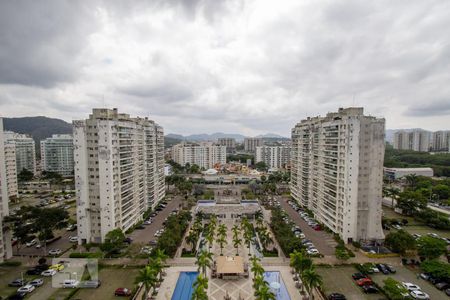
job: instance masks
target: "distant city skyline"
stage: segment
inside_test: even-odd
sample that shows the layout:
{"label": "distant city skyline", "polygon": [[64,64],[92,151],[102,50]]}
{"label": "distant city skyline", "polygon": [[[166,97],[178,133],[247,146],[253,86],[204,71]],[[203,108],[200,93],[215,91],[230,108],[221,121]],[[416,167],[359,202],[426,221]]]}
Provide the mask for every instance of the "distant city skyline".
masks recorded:
{"label": "distant city skyline", "polygon": [[450,37],[447,30],[450,24],[450,5],[444,1],[371,2],[299,1],[209,1],[139,1],[129,5],[119,1],[95,1],[67,2],[45,0],[24,2],[6,1],[0,2],[0,47],[0,112],[3,117],[42,115],[71,121],[84,117],[94,107],[115,107],[132,115],[147,116],[163,125],[167,133],[238,132],[248,136],[271,132],[286,136],[297,121],[308,116],[324,115],[341,107],[364,107],[366,114],[386,118],[386,127],[395,129],[420,127],[431,131],[447,129],[450,116],[450,46]]}

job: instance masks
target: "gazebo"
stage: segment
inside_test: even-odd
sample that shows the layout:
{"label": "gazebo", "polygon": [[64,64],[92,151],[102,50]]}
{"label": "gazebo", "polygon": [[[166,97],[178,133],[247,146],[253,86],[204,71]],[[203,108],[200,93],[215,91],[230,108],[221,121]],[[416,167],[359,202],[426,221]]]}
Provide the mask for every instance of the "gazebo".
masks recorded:
{"label": "gazebo", "polygon": [[244,275],[244,265],[242,257],[238,256],[218,256],[216,263],[216,272],[218,277],[224,279],[239,279],[241,274]]}

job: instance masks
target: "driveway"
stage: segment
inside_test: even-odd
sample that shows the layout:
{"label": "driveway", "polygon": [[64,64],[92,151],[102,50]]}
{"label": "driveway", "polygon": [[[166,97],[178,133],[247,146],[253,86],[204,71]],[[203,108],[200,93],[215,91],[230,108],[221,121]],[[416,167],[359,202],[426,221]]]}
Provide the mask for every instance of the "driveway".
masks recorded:
{"label": "driveway", "polygon": [[335,247],[337,244],[334,239],[332,235],[324,231],[316,231],[309,226],[301,217],[287,202],[289,198],[282,197],[278,197],[282,207],[288,214],[292,221],[293,221],[300,227],[302,231],[305,235],[307,239],[311,240],[321,254],[326,255],[334,255],[335,251]]}
{"label": "driveway", "polygon": [[145,244],[152,240],[157,240],[154,236],[155,232],[163,227],[162,223],[165,222],[164,221],[174,209],[179,209],[179,205],[181,204],[181,198],[178,196],[173,196],[172,200],[168,200],[168,204],[162,211],[158,212],[157,216],[153,218],[153,222],[149,225],[144,225],[146,229],[139,230],[135,230],[129,235],[133,240],[134,243],[143,243]]}
{"label": "driveway", "polygon": [[38,249],[34,246],[30,247],[22,246],[18,252],[16,246],[13,247],[13,255],[16,256],[24,256],[22,255],[28,256],[32,255],[33,256],[48,256],[48,251],[51,249],[59,249],[63,251],[63,252],[71,247],[77,243],[71,243],[68,239],[72,236],[77,236],[77,231],[68,232],[64,229],[55,231],[54,236],[61,236],[61,239],[58,240],[46,245],[47,253],[45,253],[43,248]]}

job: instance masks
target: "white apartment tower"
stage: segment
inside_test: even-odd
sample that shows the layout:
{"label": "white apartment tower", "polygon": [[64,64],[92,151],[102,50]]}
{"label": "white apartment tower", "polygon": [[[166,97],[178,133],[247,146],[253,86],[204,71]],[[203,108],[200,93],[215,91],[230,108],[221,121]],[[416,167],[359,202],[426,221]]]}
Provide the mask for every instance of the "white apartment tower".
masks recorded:
{"label": "white apartment tower", "polygon": [[44,140],[41,140],[40,144],[41,150],[41,163],[43,171],[54,172],[59,174],[64,177],[70,177],[74,175],[74,165],[73,136],[66,134],[56,134],[51,137]]}
{"label": "white apartment tower", "polygon": [[226,146],[226,149],[227,153],[231,153],[235,152],[236,148],[236,140],[233,138],[218,138],[218,144],[221,146]]}
{"label": "white apartment tower", "polygon": [[215,165],[220,164],[226,164],[226,146],[221,146],[215,145],[210,142],[204,142],[197,144],[183,142],[172,147],[172,159],[177,163],[183,166],[188,163],[191,165],[195,164],[202,168],[207,169],[214,168]]}
{"label": "white apartment tower", "polygon": [[450,152],[450,131],[437,131],[432,133],[432,145],[431,147],[432,151],[441,152]]}
{"label": "white apartment tower", "polygon": [[11,235],[9,230],[4,229],[3,220],[5,216],[9,215],[8,193],[7,174],[5,160],[5,148],[4,150],[5,141],[3,129],[3,121],[0,117],[0,263],[12,256],[11,239]]}
{"label": "white apartment tower", "polygon": [[296,125],[292,130],[291,175],[291,192],[293,197],[303,206],[311,210],[314,214],[315,218],[340,236],[346,242],[384,239],[381,223],[382,215],[382,187],[384,150],[385,120],[363,115],[363,108],[342,108],[336,113],[329,113],[324,117],[307,118]]}
{"label": "white apartment tower", "polygon": [[287,168],[290,162],[290,156],[291,146],[258,146],[256,148],[255,163],[263,162],[270,168],[282,169]]}
{"label": "white apartment tower", "polygon": [[16,156],[15,143],[12,141],[6,141],[5,139],[4,143],[5,161],[6,175],[6,179],[8,187],[8,192],[9,200],[17,199],[18,195],[18,186],[17,173]]}
{"label": "white apartment tower", "polygon": [[119,228],[125,231],[141,220],[144,212],[153,206],[165,196],[164,167],[164,140],[163,129],[153,121],[146,118],[132,118],[127,114],[119,113],[117,109],[94,109],[87,120],[73,121],[75,185],[77,197],[77,213],[78,235],[80,243],[97,242],[103,242],[106,235],[111,230]]}
{"label": "white apartment tower", "polygon": [[426,152],[430,151],[431,141],[431,132],[419,129],[416,129],[411,131],[405,131],[401,130],[394,133],[394,141],[393,145],[394,149],[405,150],[410,150],[417,151]]}
{"label": "white apartment tower", "polygon": [[249,138],[244,138],[244,150],[247,152],[254,152],[256,151],[256,147],[261,146],[263,146],[263,139],[261,138],[255,138],[247,137]]}
{"label": "white apartment tower", "polygon": [[15,144],[16,160],[16,169],[18,175],[24,168],[36,175],[36,162],[35,145],[35,141],[30,137],[28,135],[16,133],[9,131],[5,131],[5,137],[7,142],[11,142]]}

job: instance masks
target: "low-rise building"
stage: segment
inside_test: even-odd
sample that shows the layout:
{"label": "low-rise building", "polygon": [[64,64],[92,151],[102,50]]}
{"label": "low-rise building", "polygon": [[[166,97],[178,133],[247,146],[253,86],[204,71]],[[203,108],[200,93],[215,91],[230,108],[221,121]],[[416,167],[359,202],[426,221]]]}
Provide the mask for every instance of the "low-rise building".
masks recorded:
{"label": "low-rise building", "polygon": [[385,167],[384,170],[384,174],[388,179],[392,180],[396,180],[401,178],[405,176],[414,174],[418,176],[432,177],[433,175],[433,169],[431,168],[389,168]]}

